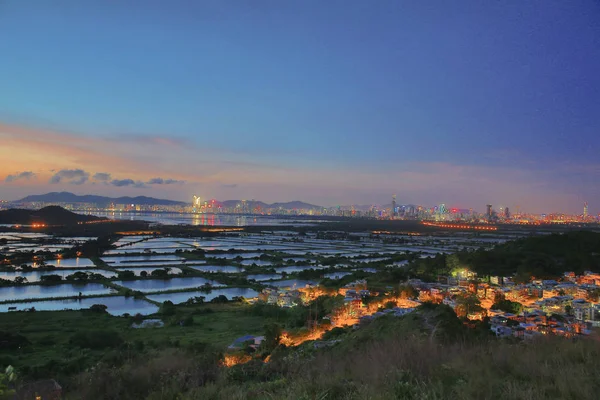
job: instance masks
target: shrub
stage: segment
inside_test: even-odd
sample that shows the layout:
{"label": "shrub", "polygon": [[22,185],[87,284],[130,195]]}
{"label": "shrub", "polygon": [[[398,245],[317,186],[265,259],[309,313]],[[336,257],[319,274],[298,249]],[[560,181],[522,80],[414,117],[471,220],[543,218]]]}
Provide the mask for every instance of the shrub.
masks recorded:
{"label": "shrub", "polygon": [[84,331],[74,334],[71,338],[69,342],[72,345],[83,348],[98,349],[102,349],[110,347],[119,347],[123,342],[123,340],[117,332],[110,330],[98,330],[96,331]]}
{"label": "shrub", "polygon": [[95,304],[90,307],[90,311],[97,313],[106,313],[107,311],[107,306],[102,304]]}
{"label": "shrub", "polygon": [[58,282],[62,281],[62,277],[60,275],[50,274],[48,275],[42,275],[40,278],[40,282]]}
{"label": "shrub", "polygon": [[10,332],[0,331],[0,349],[17,349],[27,345],[30,343],[27,338],[19,334]]}

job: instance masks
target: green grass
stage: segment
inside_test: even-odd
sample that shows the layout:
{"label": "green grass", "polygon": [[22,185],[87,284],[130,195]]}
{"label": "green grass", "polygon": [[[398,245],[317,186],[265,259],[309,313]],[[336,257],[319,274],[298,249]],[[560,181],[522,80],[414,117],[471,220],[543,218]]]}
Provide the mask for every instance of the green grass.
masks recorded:
{"label": "green grass", "polygon": [[[248,334],[259,335],[263,333],[265,324],[273,320],[260,316],[250,315],[247,310],[249,306],[242,304],[205,304],[198,306],[177,307],[179,315],[193,314],[193,325],[188,327],[174,326],[168,326],[158,329],[133,329],[129,330],[127,338],[133,340],[137,339],[142,340],[173,341],[177,340],[183,345],[195,342],[203,342],[218,347],[225,348],[237,338]],[[205,312],[212,309],[210,313]]]}
{"label": "green grass", "polygon": [[[116,331],[125,342],[124,349],[142,343],[145,349],[164,349],[189,346],[200,343],[222,351],[238,337],[250,334],[258,335],[263,333],[265,324],[274,319],[251,315],[248,311],[249,305],[236,303],[228,304],[209,304],[190,306],[177,306],[175,315],[162,318],[166,323],[164,328],[131,329],[132,318],[116,317],[106,314],[100,314],[88,311],[47,311],[7,313],[0,314],[0,331],[23,335],[30,343],[19,349],[0,348],[0,365],[13,365],[21,375],[36,378],[58,377],[63,378],[86,369],[107,357],[107,353],[122,351],[117,349],[95,350],[79,348],[68,343],[72,336],[78,332],[105,330]],[[189,326],[181,326],[175,323],[188,315],[193,315],[193,324]]]}

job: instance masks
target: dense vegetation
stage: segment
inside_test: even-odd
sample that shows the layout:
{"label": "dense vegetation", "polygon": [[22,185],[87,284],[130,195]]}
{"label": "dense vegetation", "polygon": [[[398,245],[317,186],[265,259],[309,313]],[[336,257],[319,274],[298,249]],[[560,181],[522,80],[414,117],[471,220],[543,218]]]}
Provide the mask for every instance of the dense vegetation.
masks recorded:
{"label": "dense vegetation", "polygon": [[580,274],[587,270],[594,271],[600,271],[600,233],[588,231],[577,231],[560,234],[554,234],[542,236],[536,236],[520,239],[497,246],[490,250],[462,251],[452,255],[438,255],[432,258],[417,260],[409,271],[416,276],[431,280],[435,280],[439,276],[447,276],[460,269],[468,269],[477,273],[482,277],[491,276],[511,276],[515,274],[516,281],[525,282],[532,277],[546,279],[559,278],[565,271],[571,271]]}

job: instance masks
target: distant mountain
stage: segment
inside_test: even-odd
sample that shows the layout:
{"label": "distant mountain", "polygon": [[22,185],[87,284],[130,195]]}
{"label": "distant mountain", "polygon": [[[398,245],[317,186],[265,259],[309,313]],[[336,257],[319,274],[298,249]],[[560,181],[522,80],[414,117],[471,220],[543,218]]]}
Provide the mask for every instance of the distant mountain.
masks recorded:
{"label": "distant mountain", "polygon": [[33,224],[60,225],[73,225],[82,222],[106,220],[107,219],[94,216],[88,216],[74,213],[57,206],[50,206],[37,210],[13,209],[0,211],[0,224],[16,224],[29,225]]}
{"label": "distant mountain", "polygon": [[[228,208],[235,208],[237,205],[242,203],[242,200],[225,200],[227,201],[220,202],[221,207]],[[268,204],[261,201],[255,201],[245,200],[248,205],[252,204],[252,207],[256,207],[260,206],[262,208],[266,208],[270,206]]]}
{"label": "distant mountain", "polygon": [[290,202],[283,202],[274,203],[269,206],[272,208],[297,209],[320,209],[325,208],[320,206],[307,203],[300,201],[292,201]]}
{"label": "distant mountain", "polygon": [[93,203],[101,206],[106,206],[112,203],[117,204],[156,205],[171,206],[184,206],[188,204],[184,202],[161,199],[143,196],[133,197],[126,197],[112,198],[103,196],[89,195],[80,196],[67,192],[53,192],[41,195],[31,195],[15,202],[19,204],[26,203],[36,203],[40,202],[45,203]]}
{"label": "distant mountain", "polygon": [[[100,207],[105,207],[111,204],[129,204],[157,206],[183,206],[190,205],[190,203],[168,200],[142,196],[136,197],[124,197],[114,198],[102,196],[90,195],[78,195],[68,192],[54,192],[40,195],[31,195],[12,203],[16,204],[37,203],[65,204],[84,203],[96,204]],[[321,210],[323,207],[300,201],[280,202],[270,204],[260,201],[245,200],[248,205],[252,204],[253,208],[259,207],[263,209],[267,209],[280,208],[288,210],[299,209],[308,209]],[[221,202],[216,202],[215,206],[219,206],[227,208],[233,208],[242,203],[242,200],[228,200]]]}
{"label": "distant mountain", "polygon": [[[274,208],[280,208],[289,210],[298,209],[322,209],[323,207],[316,205],[311,204],[300,201],[280,202],[270,204],[260,201],[254,201],[246,200],[246,203],[250,206],[254,208],[259,207],[263,209]],[[222,207],[229,208],[233,208],[242,203],[242,200],[227,200],[220,203]]]}

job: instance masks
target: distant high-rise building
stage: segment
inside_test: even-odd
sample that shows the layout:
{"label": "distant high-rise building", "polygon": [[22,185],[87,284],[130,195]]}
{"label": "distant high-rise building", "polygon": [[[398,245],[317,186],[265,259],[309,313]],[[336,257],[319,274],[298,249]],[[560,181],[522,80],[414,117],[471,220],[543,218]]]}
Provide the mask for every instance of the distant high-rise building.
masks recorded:
{"label": "distant high-rise building", "polygon": [[487,204],[486,207],[486,215],[488,219],[491,219],[492,217],[492,206],[491,204]]}
{"label": "distant high-rise building", "polygon": [[392,201],[392,216],[396,217],[398,215],[396,205],[396,196],[394,193]]}
{"label": "distant high-rise building", "polygon": [[194,194],[193,199],[192,207],[194,212],[200,212],[202,204],[201,199],[199,196],[195,196]]}
{"label": "distant high-rise building", "polygon": [[584,203],[583,214],[583,218],[586,219],[588,218],[588,203],[586,202]]}
{"label": "distant high-rise building", "polygon": [[505,210],[505,216],[504,214],[506,220],[510,219],[511,214],[510,213],[509,207],[506,207]]}

